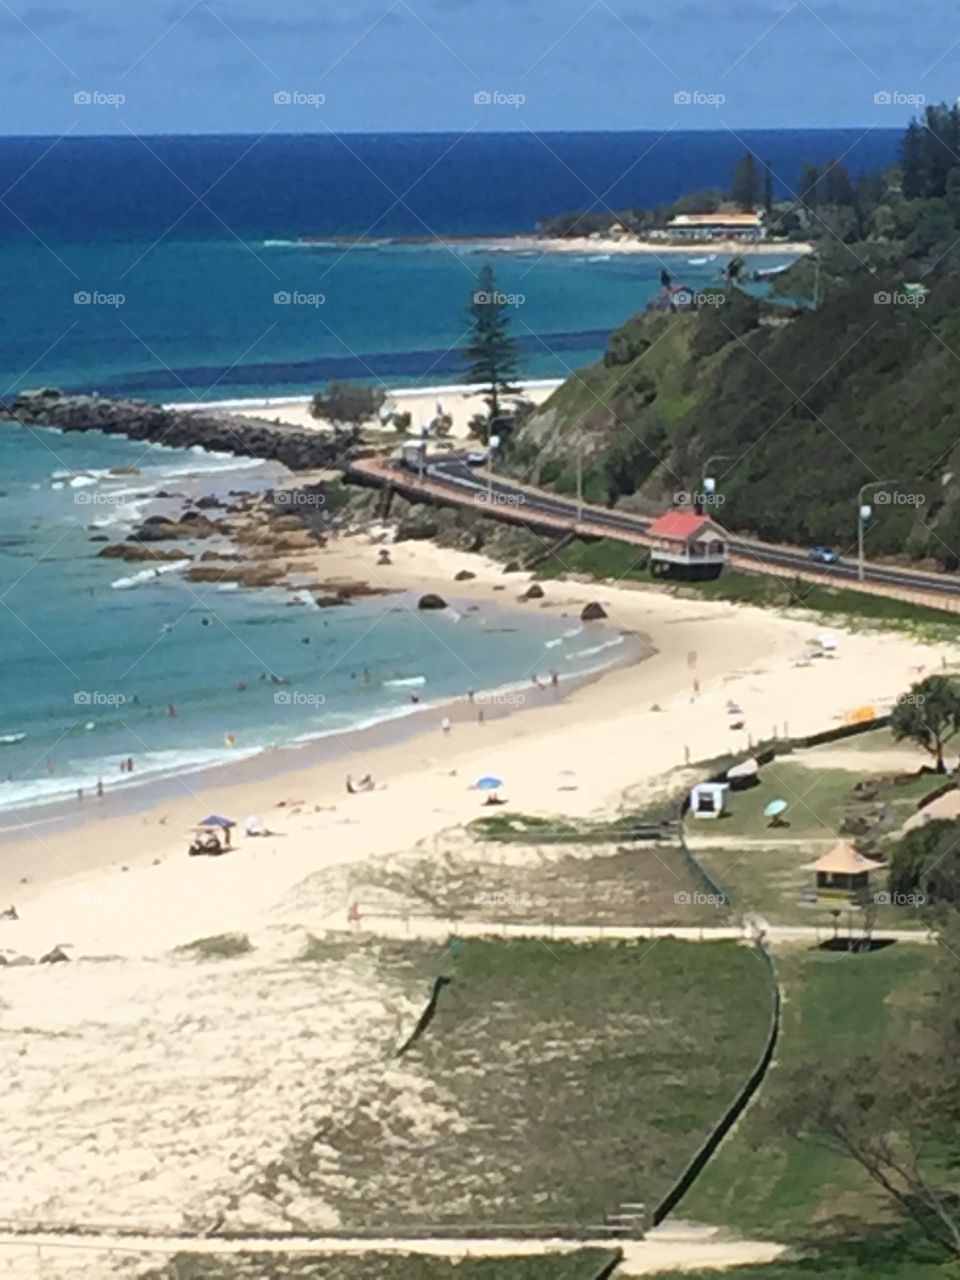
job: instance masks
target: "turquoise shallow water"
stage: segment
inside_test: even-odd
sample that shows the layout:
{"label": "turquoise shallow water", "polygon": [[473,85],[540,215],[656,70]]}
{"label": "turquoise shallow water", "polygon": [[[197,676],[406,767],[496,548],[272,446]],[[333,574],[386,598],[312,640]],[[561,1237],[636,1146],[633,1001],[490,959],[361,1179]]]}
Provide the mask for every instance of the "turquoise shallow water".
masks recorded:
{"label": "turquoise shallow water", "polygon": [[[192,487],[219,493],[266,483],[265,464],[182,451],[150,449],[128,441],[7,427],[0,430],[0,467],[5,491],[0,499],[0,708],[0,807],[18,806],[90,789],[100,777],[108,788],[189,772],[228,759],[413,713],[420,706],[477,690],[528,684],[555,668],[565,679],[615,661],[624,639],[612,631],[541,613],[462,605],[437,614],[416,611],[415,596],[375,597],[336,610],[290,606],[287,592],[234,590],[185,582],[176,569],[158,576],[140,565],[99,558],[90,533],[119,540],[158,488]],[[109,476],[109,467],[138,467],[138,475]],[[136,762],[132,781],[118,767],[127,756]]]}

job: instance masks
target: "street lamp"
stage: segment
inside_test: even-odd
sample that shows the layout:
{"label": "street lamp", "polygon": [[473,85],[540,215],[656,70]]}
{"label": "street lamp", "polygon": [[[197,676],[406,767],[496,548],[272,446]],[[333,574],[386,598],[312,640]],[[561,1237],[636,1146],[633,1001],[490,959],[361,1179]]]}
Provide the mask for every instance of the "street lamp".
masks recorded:
{"label": "street lamp", "polygon": [[864,578],[864,523],[872,515],[872,507],[864,502],[864,496],[867,491],[880,485],[896,483],[891,480],[874,480],[865,483],[859,490],[857,495],[858,513],[858,580],[862,582]]}
{"label": "street lamp", "polygon": [[733,460],[732,455],[716,454],[709,456],[704,465],[703,486],[703,496],[699,505],[703,509],[706,504],[706,496],[715,493],[717,482],[715,477],[710,474],[713,464],[722,461],[728,461]]}
{"label": "street lamp", "polygon": [[487,475],[488,485],[487,483],[488,502],[492,502],[492,472],[493,462],[496,451],[500,447],[501,440],[499,435],[493,434],[488,437]]}

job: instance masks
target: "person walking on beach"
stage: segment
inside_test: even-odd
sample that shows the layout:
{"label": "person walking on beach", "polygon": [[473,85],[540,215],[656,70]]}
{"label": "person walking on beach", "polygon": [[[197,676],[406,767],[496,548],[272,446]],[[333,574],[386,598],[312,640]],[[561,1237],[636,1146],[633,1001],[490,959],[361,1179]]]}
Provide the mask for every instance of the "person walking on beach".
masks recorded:
{"label": "person walking on beach", "polygon": [[98,777],[96,785],[96,794],[98,798],[102,798],[104,794],[104,789],[102,779]]}

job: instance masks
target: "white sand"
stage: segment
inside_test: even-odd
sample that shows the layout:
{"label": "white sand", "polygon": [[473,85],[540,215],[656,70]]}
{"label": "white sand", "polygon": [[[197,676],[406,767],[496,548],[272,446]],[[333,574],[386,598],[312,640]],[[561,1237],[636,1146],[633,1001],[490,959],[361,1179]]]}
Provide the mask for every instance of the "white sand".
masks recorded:
{"label": "white sand", "polygon": [[[545,607],[575,614],[587,600],[602,600],[613,623],[648,632],[659,652],[641,665],[615,671],[563,701],[530,688],[537,707],[481,724],[468,720],[344,761],[238,783],[229,765],[204,792],[143,814],[110,817],[107,797],[103,821],[65,832],[42,827],[2,852],[1,901],[16,901],[22,919],[0,921],[0,948],[34,957],[56,944],[70,945],[74,964],[0,970],[0,1075],[7,1082],[1,1106],[9,1168],[17,1175],[0,1179],[0,1219],[12,1216],[111,1223],[121,1219],[172,1227],[222,1209],[233,1226],[270,1227],[281,1217],[319,1229],[336,1218],[321,1196],[300,1204],[296,1184],[286,1187],[281,1209],[256,1191],[256,1173],[290,1141],[303,1139],[349,1108],[374,1074],[389,1089],[388,1122],[421,1126],[425,1136],[456,1124],[456,1098],[422,1095],[425,1078],[385,1064],[385,1053],[413,1023],[417,1004],[358,956],[329,964],[319,981],[289,963],[309,934],[347,925],[350,867],[415,848],[429,854],[435,836],[482,813],[472,779],[496,770],[516,808],[545,815],[609,812],[626,788],[650,784],[689,755],[701,759],[777,730],[799,733],[829,726],[866,701],[899,693],[916,678],[916,665],[939,666],[940,653],[896,634],[840,634],[837,656],[798,668],[792,662],[799,645],[820,630],[816,619],[687,600],[649,589],[547,582]],[[455,571],[469,566],[480,576],[455,588],[482,601],[499,582],[519,595],[524,575],[504,575],[478,558],[420,543],[396,545],[393,565],[375,570],[376,548],[358,537],[337,544],[337,566],[397,586],[451,587]],[[222,859],[187,859],[185,830],[210,809],[239,816],[259,811],[281,836],[239,840],[236,850]],[[176,945],[234,930],[249,934],[256,948],[248,957],[204,963],[169,952]],[[342,775],[370,771],[388,787],[371,794],[345,795]],[[744,707],[747,729],[730,731],[727,699]],[[576,790],[559,772],[576,770]]]}
{"label": "white sand", "polygon": [[[797,650],[820,629],[816,617],[784,617],[770,611],[675,598],[655,590],[573,583],[546,583],[546,601],[527,604],[575,615],[588,600],[602,600],[613,624],[644,631],[659,652],[639,666],[618,670],[561,701],[531,685],[524,710],[496,720],[458,722],[447,736],[432,728],[407,741],[282,775],[237,783],[229,763],[206,790],[142,814],[111,817],[66,833],[39,827],[4,850],[0,865],[0,894],[19,905],[21,921],[0,921],[0,946],[35,954],[65,940],[81,950],[143,956],[205,934],[255,927],[269,917],[270,907],[309,873],[404,849],[481,813],[479,796],[468,784],[490,771],[506,779],[506,797],[515,808],[534,813],[584,815],[615,807],[623,791],[686,762],[715,755],[777,732],[799,734],[839,724],[855,708],[904,691],[916,678],[917,663],[940,667],[940,651],[896,633],[841,634],[838,654],[799,668],[792,663]],[[524,589],[525,575],[506,575],[477,557],[416,542],[393,547],[393,566],[375,567],[376,550],[358,537],[337,544],[337,572],[364,574],[377,584],[452,589],[455,571],[471,566],[479,578],[456,584],[457,595],[507,602]],[[239,839],[237,851],[220,860],[186,859],[186,830],[209,810],[235,815],[260,812],[282,838]],[[343,775],[368,772],[389,786],[372,794],[346,796]],[[745,729],[731,732],[727,700],[744,707]],[[576,790],[563,789],[565,769],[576,771]],[[492,584],[506,582],[508,591],[491,597]]]}
{"label": "white sand", "polygon": [[[387,397],[386,403],[400,412],[409,412],[411,416],[411,434],[417,434],[419,427],[428,425],[438,413],[438,406],[453,419],[451,437],[466,440],[469,436],[468,424],[473,416],[489,412],[481,390],[464,385],[390,389],[383,387]],[[251,416],[284,423],[305,430],[329,429],[329,424],[314,418],[310,413],[311,397],[278,397],[272,399],[173,404],[166,407],[205,412],[220,409],[242,416]],[[524,398],[537,405],[542,404],[564,380],[560,379],[527,380],[518,384]],[[388,424],[383,430],[386,436],[399,442],[405,437]],[[365,432],[377,432],[381,427],[375,419],[364,427]]]}
{"label": "white sand", "polygon": [[666,241],[658,239],[639,239],[632,236],[591,236],[541,238],[533,236],[519,236],[496,242],[499,248],[506,247],[515,252],[572,253],[590,256],[611,254],[624,255],[637,254],[698,257],[704,257],[712,254],[726,256],[799,256],[814,252],[814,246],[807,242],[779,241],[742,241],[734,239],[713,239],[697,241]]}

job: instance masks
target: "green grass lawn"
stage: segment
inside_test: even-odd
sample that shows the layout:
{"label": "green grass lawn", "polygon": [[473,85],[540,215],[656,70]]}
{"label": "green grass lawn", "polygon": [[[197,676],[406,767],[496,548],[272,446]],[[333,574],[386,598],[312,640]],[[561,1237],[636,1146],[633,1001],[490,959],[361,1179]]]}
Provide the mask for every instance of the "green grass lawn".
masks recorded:
{"label": "green grass lawn", "polygon": [[211,1255],[184,1253],[176,1255],[159,1268],[142,1274],[141,1280],[593,1280],[611,1254],[601,1250],[582,1249],[563,1256],[467,1259],[458,1263],[422,1255],[334,1255],[306,1257],[295,1255],[234,1254],[219,1258]]}
{"label": "green grass lawn", "polygon": [[[442,990],[436,1015],[424,1034],[401,1061],[388,1059],[373,1093],[359,1094],[344,1114],[325,1126],[320,1147],[312,1139],[298,1143],[269,1170],[273,1181],[294,1179],[307,1196],[320,1196],[335,1207],[345,1228],[400,1230],[408,1225],[531,1226],[599,1224],[624,1201],[655,1203],[668,1189],[747,1078],[765,1043],[772,1006],[768,968],[750,948],[734,943],[686,943],[669,938],[634,943],[580,945],[534,941],[463,941],[455,948],[393,942],[375,944],[376,964],[394,989],[412,971],[426,979],[441,970],[454,980]],[[419,1098],[424,1122],[415,1126],[402,1102]]]}
{"label": "green grass lawn", "polygon": [[[869,753],[864,751],[864,771],[816,767],[816,748],[804,753],[804,765],[794,761],[788,756],[780,757],[761,768],[758,785],[748,790],[730,793],[728,799],[729,815],[709,823],[688,816],[685,829],[698,837],[712,834],[760,839],[772,846],[781,841],[836,838],[841,823],[845,817],[867,815],[883,805],[890,815],[889,828],[894,829],[916,810],[919,801],[942,784],[945,780],[929,773],[898,784],[882,781],[883,776],[870,769]],[[768,802],[779,798],[789,802],[784,819],[788,825],[772,827],[762,811]],[[854,785],[862,779],[873,777],[881,784],[875,800],[859,801],[853,794]]]}
{"label": "green grass lawn", "polygon": [[[761,1105],[751,1108],[677,1210],[677,1216],[726,1226],[748,1235],[804,1245],[838,1244],[861,1238],[865,1229],[891,1224],[894,1216],[888,1202],[852,1161],[815,1142],[788,1141],[768,1131]],[[826,1058],[852,1057],[879,1044],[890,1027],[891,1015],[918,1009],[931,974],[933,949],[896,945],[868,955],[789,950],[778,959],[784,994],[782,1035],[775,1064],[803,1061],[815,1053]],[[762,1096],[767,1102],[777,1094],[778,1073],[776,1064],[764,1084]]]}
{"label": "green grass lawn", "polygon": [[[800,894],[811,887],[813,877],[808,865],[829,846],[808,847],[783,843],[778,846],[750,846],[695,850],[698,860],[727,893],[734,912],[740,917],[747,913],[758,913],[773,923],[787,925],[819,926],[826,930],[834,930],[834,919],[828,907],[803,905]],[[873,909],[872,924],[875,931],[886,929],[925,929],[928,923],[920,909],[881,903]],[[839,922],[840,932],[863,930],[863,911],[855,909],[842,912]],[[877,881],[877,891],[883,891],[886,881],[882,872]]]}

